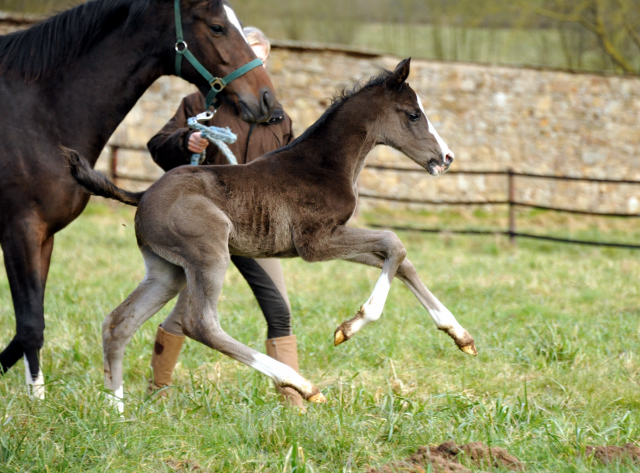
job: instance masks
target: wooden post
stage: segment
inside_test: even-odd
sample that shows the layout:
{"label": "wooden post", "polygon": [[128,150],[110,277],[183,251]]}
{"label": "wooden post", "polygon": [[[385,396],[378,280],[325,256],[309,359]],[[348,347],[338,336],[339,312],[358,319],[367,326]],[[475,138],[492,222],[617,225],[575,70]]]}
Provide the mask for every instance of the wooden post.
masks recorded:
{"label": "wooden post", "polygon": [[512,168],[509,168],[507,174],[508,172],[508,195],[509,217],[509,231],[508,229],[511,244],[515,245],[516,241],[515,242],[516,237],[515,235],[516,231],[515,210],[515,191],[514,172]]}
{"label": "wooden post", "polygon": [[110,177],[113,182],[116,183],[117,176],[118,154],[118,145],[111,145],[110,154]]}

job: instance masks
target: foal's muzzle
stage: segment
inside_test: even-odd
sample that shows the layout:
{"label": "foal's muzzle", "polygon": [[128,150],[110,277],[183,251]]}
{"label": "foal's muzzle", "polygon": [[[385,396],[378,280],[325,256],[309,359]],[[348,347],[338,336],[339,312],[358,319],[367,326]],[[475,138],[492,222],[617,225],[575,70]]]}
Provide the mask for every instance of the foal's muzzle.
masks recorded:
{"label": "foal's muzzle", "polygon": [[427,171],[433,176],[437,176],[446,172],[449,169],[450,163],[454,160],[448,155],[444,157],[442,162],[438,162],[438,161],[434,159],[430,160],[427,166]]}

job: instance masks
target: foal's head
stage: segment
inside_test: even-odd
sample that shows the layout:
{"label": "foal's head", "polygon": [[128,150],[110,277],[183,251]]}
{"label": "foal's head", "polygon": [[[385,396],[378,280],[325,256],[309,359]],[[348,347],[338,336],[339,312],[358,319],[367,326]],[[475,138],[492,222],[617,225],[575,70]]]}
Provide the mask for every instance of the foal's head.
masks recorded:
{"label": "foal's head", "polygon": [[437,132],[427,117],[420,99],[406,81],[410,71],[410,58],[400,62],[396,68],[383,83],[384,99],[391,103],[385,107],[377,122],[378,131],[381,143],[388,145],[402,152],[435,176],[447,171],[454,158],[454,154]]}

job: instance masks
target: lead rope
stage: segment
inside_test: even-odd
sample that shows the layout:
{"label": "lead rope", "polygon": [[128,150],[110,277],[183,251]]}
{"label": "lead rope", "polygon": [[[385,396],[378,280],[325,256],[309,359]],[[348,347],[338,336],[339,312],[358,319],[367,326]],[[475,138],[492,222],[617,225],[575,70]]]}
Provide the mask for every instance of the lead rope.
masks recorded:
{"label": "lead rope", "polygon": [[[225,155],[230,164],[237,165],[238,163],[233,153],[225,143],[231,144],[236,142],[237,136],[228,128],[213,127],[215,126],[208,127],[199,123],[199,121],[208,120],[214,116],[214,112],[206,111],[186,120],[188,125],[192,130],[200,132],[209,141],[217,146],[220,151]],[[191,158],[190,165],[198,165],[203,163],[206,157],[206,150],[201,153],[194,153]]]}

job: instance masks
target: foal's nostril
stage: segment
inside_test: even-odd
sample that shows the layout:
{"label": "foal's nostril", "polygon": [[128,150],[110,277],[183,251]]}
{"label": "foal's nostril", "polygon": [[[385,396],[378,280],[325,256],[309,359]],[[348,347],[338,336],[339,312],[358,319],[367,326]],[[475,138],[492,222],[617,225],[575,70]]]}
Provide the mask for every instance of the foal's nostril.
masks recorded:
{"label": "foal's nostril", "polygon": [[454,154],[451,152],[450,152],[446,154],[444,158],[444,161],[446,165],[450,165],[453,162],[454,158]]}

